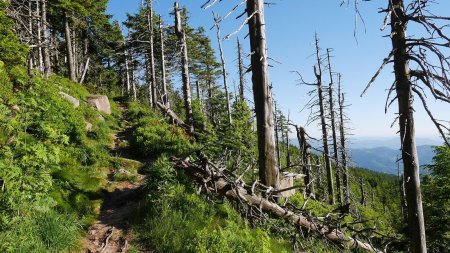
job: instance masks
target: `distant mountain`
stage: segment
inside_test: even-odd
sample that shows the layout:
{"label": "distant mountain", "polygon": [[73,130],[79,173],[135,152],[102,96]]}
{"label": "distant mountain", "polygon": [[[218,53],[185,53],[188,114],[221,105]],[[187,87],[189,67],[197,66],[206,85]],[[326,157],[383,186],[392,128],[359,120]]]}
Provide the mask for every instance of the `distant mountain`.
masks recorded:
{"label": "distant mountain", "polygon": [[[399,149],[400,145],[400,139],[397,137],[361,137],[357,138],[350,138],[349,143],[349,149],[370,149],[382,147],[387,147],[393,149]],[[443,141],[437,138],[416,138],[416,146],[433,146],[442,145]]]}
{"label": "distant mountain", "polygon": [[[397,156],[400,157],[400,150],[387,147],[378,147],[374,148],[351,148],[351,157],[354,166],[362,167],[379,172],[391,174],[397,174],[397,166],[396,164]],[[417,147],[419,158],[419,162],[421,166],[431,163],[434,155],[434,148],[430,145],[423,145]],[[420,173],[426,173],[426,171],[422,168]]]}

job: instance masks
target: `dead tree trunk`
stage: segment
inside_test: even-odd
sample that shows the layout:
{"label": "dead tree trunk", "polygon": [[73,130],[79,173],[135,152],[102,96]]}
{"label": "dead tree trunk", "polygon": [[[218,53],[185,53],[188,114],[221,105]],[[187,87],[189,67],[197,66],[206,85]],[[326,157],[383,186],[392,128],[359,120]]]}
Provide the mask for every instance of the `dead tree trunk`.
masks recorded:
{"label": "dead tree trunk", "polygon": [[170,103],[168,91],[167,86],[166,68],[165,57],[165,43],[164,34],[163,23],[160,15],[159,17],[160,31],[160,44],[161,58],[160,62],[161,66],[161,81],[163,92],[162,101],[164,105],[168,108],[170,108]]}
{"label": "dead tree trunk", "polygon": [[192,103],[191,94],[190,80],[189,71],[189,64],[187,44],[185,31],[182,24],[181,19],[180,13],[177,1],[174,5],[175,21],[175,32],[181,45],[182,49],[182,55],[181,60],[183,88],[184,100],[187,122],[190,127],[191,132],[194,132]]}
{"label": "dead tree trunk", "polygon": [[245,99],[244,90],[245,92],[245,80],[244,76],[245,72],[244,67],[242,55],[242,50],[240,42],[238,37],[237,41],[238,55],[238,59],[239,77],[239,93],[241,101],[244,101]]}
{"label": "dead tree trunk", "polygon": [[329,148],[328,143],[328,136],[325,115],[325,100],[323,92],[322,73],[321,60],[319,44],[318,38],[316,33],[315,40],[316,50],[317,64],[314,68],[315,75],[317,79],[317,86],[319,101],[320,116],[322,131],[322,136],[325,159],[325,163],[327,175],[328,200],[331,205],[335,203],[333,182],[332,175],[332,169],[331,165]]}
{"label": "dead tree trunk", "polygon": [[41,18],[36,20],[36,27],[37,35],[36,33],[37,41],[37,45],[38,45],[36,49],[37,49],[37,60],[39,64],[39,70],[42,76],[44,73],[44,64],[43,60],[42,41],[42,24],[41,19],[42,19],[41,15],[41,7],[40,0],[36,0],[36,7],[35,16],[37,17],[41,17]]}
{"label": "dead tree trunk", "polygon": [[303,174],[305,174],[304,180],[305,188],[307,195],[310,196],[314,194],[314,185],[312,181],[312,177],[311,166],[312,168],[311,159],[311,146],[308,141],[307,135],[304,128],[295,126],[296,128],[297,136],[302,154],[302,169]]}
{"label": "dead tree trunk", "polygon": [[277,105],[275,101],[274,106],[274,119],[275,125],[274,125],[276,148],[277,162],[278,168],[281,168],[281,153],[279,139],[279,131],[277,113]]}
{"label": "dead tree trunk", "polygon": [[395,87],[397,95],[400,132],[400,139],[406,186],[406,193],[408,216],[408,222],[410,249],[412,253],[422,253],[427,252],[423,211],[419,172],[419,164],[415,140],[414,116],[413,115],[412,87],[407,48],[406,25],[407,19],[405,12],[403,0],[393,0],[388,4],[392,4],[391,23],[391,38],[394,56]]}
{"label": "dead tree trunk", "polygon": [[129,97],[131,93],[130,73],[129,63],[129,59],[128,52],[129,51],[125,50],[125,55],[124,53],[125,59],[125,64],[126,78],[126,82],[127,96]]}
{"label": "dead tree trunk", "polygon": [[220,33],[220,25],[218,16],[213,13],[215,25],[217,29],[217,38],[219,49],[221,61],[222,69],[223,80],[225,92],[228,118],[228,123],[230,127],[232,124],[231,110],[230,103],[228,87],[227,80],[226,64],[222,46],[221,38]]}
{"label": "dead tree trunk", "polygon": [[247,0],[246,9],[248,16],[248,21],[251,55],[252,77],[253,88],[255,108],[257,123],[258,144],[259,158],[259,170],[260,178],[263,184],[277,188],[279,187],[279,169],[277,166],[277,158],[275,154],[274,126],[273,105],[273,101],[269,86],[268,64],[265,27],[264,14],[264,0]]}
{"label": "dead tree trunk", "polygon": [[64,24],[65,38],[67,61],[67,65],[70,79],[74,82],[77,82],[77,76],[75,67],[74,63],[74,59],[72,43],[71,34],[69,23],[69,18],[67,12],[65,12],[64,15]]}
{"label": "dead tree trunk", "polygon": [[335,164],[335,172],[336,188],[338,200],[338,204],[342,204],[341,185],[340,173],[340,168],[338,150],[337,140],[336,127],[336,123],[334,107],[333,90],[334,81],[333,80],[333,76],[330,58],[330,49],[327,49],[327,55],[329,74],[330,82],[328,91],[329,95],[329,108],[331,124],[332,134],[333,152],[333,156]]}
{"label": "dead tree trunk", "polygon": [[344,123],[344,110],[345,100],[344,93],[341,93],[341,77],[339,74],[338,83],[338,90],[339,110],[340,120],[339,124],[341,153],[341,166],[342,170],[343,180],[344,205],[349,204],[350,202],[349,190],[348,177],[347,153],[346,148],[346,143]]}
{"label": "dead tree trunk", "polygon": [[149,92],[149,96],[151,96],[151,107],[156,108],[157,99],[156,80],[155,67],[154,46],[154,42],[153,21],[153,15],[152,0],[147,0],[147,28],[149,35],[149,47],[148,51],[149,57],[149,68],[150,73]]}
{"label": "dead tree trunk", "polygon": [[289,128],[287,128],[285,133],[286,139],[286,166],[289,167],[290,167],[292,163],[291,160],[290,148],[289,135]]}
{"label": "dead tree trunk", "polygon": [[360,183],[359,187],[360,185],[361,199],[360,204],[365,206],[366,204],[366,195],[365,191],[363,178],[360,178],[360,182],[358,183]]}
{"label": "dead tree trunk", "polygon": [[44,44],[43,49],[44,69],[44,75],[47,79],[52,73],[50,55],[50,34],[48,30],[47,23],[47,0],[42,0],[42,14],[41,19],[43,34]]}

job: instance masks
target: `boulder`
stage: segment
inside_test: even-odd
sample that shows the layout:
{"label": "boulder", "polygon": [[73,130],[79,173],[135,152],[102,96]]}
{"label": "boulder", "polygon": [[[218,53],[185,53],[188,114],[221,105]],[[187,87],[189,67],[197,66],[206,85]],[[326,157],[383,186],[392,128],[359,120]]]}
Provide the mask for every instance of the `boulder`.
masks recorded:
{"label": "boulder", "polygon": [[21,111],[19,106],[18,105],[14,105],[11,107],[11,111],[12,110],[16,112],[20,112]]}
{"label": "boulder", "polygon": [[[289,188],[294,186],[294,178],[291,176],[284,176],[280,181],[280,190]],[[289,197],[295,194],[295,189],[291,189],[293,190],[284,191],[279,194],[283,197]]]}
{"label": "boulder", "polygon": [[72,103],[74,108],[75,108],[79,107],[80,103],[77,99],[63,92],[59,92],[59,94],[60,94],[67,100]]}
{"label": "boulder", "polygon": [[92,132],[93,131],[93,127],[92,123],[86,121],[85,124],[86,122],[86,128],[85,128],[87,132]]}
{"label": "boulder", "polygon": [[91,95],[87,97],[87,101],[92,105],[100,112],[110,115],[111,113],[111,109],[108,97],[103,95]]}

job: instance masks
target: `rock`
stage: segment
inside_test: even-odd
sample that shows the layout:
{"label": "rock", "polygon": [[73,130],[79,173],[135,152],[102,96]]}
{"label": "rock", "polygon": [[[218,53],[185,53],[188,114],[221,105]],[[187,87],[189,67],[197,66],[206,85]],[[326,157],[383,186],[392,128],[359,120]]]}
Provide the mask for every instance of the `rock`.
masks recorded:
{"label": "rock", "polygon": [[98,120],[102,122],[106,121],[105,120],[105,119],[100,113],[98,116]]}
{"label": "rock", "polygon": [[60,94],[67,100],[72,103],[74,108],[75,108],[79,107],[80,103],[77,99],[63,92],[59,92],[59,94]]}
{"label": "rock", "polygon": [[110,115],[111,113],[111,109],[108,97],[103,95],[91,95],[87,97],[87,101],[92,105],[100,112],[106,113],[106,114]]}
{"label": "rock", "polygon": [[93,125],[89,122],[85,122],[86,124],[86,131],[88,132],[92,132],[93,130]]}
{"label": "rock", "polygon": [[11,108],[12,111],[19,112],[21,111],[19,106],[17,105],[13,105]]}

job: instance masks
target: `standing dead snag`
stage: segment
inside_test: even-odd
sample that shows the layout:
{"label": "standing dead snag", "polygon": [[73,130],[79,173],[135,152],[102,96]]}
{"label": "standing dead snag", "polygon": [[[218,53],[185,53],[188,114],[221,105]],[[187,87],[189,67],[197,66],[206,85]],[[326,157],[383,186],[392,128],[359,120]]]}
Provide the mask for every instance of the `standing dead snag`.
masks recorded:
{"label": "standing dead snag", "polygon": [[[406,7],[403,0],[388,0],[388,8],[383,10],[386,14],[383,29],[390,25],[391,30],[390,37],[392,48],[388,56],[367,86],[362,95],[376,79],[382,70],[388,63],[393,62],[395,80],[389,91],[386,106],[386,110],[396,99],[398,103],[398,116],[400,141],[404,171],[407,206],[410,249],[411,253],[426,252],[426,243],[419,170],[419,164],[415,140],[415,135],[413,99],[414,93],[418,97],[428,115],[437,128],[447,145],[450,144],[444,133],[450,128],[436,119],[427,104],[425,91],[430,92],[435,99],[450,104],[450,60],[447,55],[450,45],[450,38],[446,33],[450,17],[436,15],[430,12],[429,7],[434,1],[428,0],[411,0]],[[418,36],[406,36],[407,28],[415,25],[419,26]],[[396,95],[395,99],[390,99],[391,92]]]}
{"label": "standing dead snag", "polygon": [[317,33],[315,36],[316,55],[317,59],[317,64],[314,68],[314,72],[317,80],[317,89],[319,100],[320,117],[322,130],[322,136],[324,152],[324,156],[327,175],[327,181],[328,197],[330,205],[335,203],[333,182],[332,175],[332,169],[331,165],[329,148],[328,143],[328,136],[325,117],[325,100],[323,92],[322,73],[321,59],[320,52],[319,43]]}
{"label": "standing dead snag", "polygon": [[264,14],[264,0],[247,0],[246,4],[247,8],[249,33],[251,53],[252,79],[255,108],[257,123],[258,146],[259,156],[259,172],[260,178],[263,184],[277,188],[279,185],[279,169],[277,164],[275,138],[274,133],[273,98],[269,87],[268,66]]}
{"label": "standing dead snag", "polygon": [[313,165],[312,166],[311,159],[311,146],[308,141],[307,135],[304,128],[302,127],[294,126],[296,129],[297,137],[302,155],[302,170],[303,174],[305,174],[304,180],[305,188],[307,195],[310,196],[314,195],[314,186],[312,178],[312,171],[311,169]]}
{"label": "standing dead snag", "polygon": [[327,55],[328,65],[330,80],[329,89],[328,87],[329,95],[329,108],[331,124],[332,133],[333,151],[333,156],[335,164],[335,168],[336,186],[338,201],[341,205],[342,203],[341,187],[340,172],[340,164],[339,164],[337,139],[336,128],[336,123],[334,107],[333,91],[333,87],[334,83],[333,80],[333,76],[330,58],[330,49],[327,49]]}
{"label": "standing dead snag", "polygon": [[160,57],[161,57],[160,61],[161,75],[161,83],[163,91],[162,98],[162,103],[168,108],[170,108],[169,93],[168,95],[167,85],[165,55],[165,44],[163,23],[161,17],[162,16],[159,16],[160,34],[160,49],[161,53]]}
{"label": "standing dead snag", "polygon": [[241,101],[244,101],[245,99],[244,92],[245,82],[244,73],[245,73],[243,61],[242,56],[242,50],[240,42],[238,37],[237,41],[238,57],[239,79],[239,93]]}
{"label": "standing dead snag", "polygon": [[156,82],[155,66],[154,47],[154,43],[153,20],[153,15],[152,0],[146,0],[147,8],[146,7],[147,24],[147,28],[149,35],[149,49],[148,47],[149,73],[150,76],[149,81],[149,93],[150,103],[153,108],[156,108],[157,99]]}
{"label": "standing dead snag", "polygon": [[343,179],[343,186],[344,200],[343,204],[345,205],[350,203],[349,188],[348,180],[349,176],[348,175],[347,156],[345,132],[344,121],[344,112],[345,100],[344,93],[341,92],[341,76],[339,73],[338,78],[338,93],[339,111],[340,121],[339,119],[340,142],[341,160],[341,164]]}
{"label": "standing dead snag", "polygon": [[225,61],[225,57],[224,57],[222,45],[220,31],[220,24],[218,16],[213,13],[213,14],[215,25],[217,29],[217,37],[219,48],[220,55],[222,66],[222,71],[224,87],[225,91],[226,101],[227,110],[228,118],[228,123],[230,127],[232,123],[231,110],[229,97],[229,93],[227,81],[227,75]]}
{"label": "standing dead snag", "polygon": [[187,44],[185,31],[182,24],[181,19],[180,13],[177,0],[174,4],[175,22],[175,32],[180,42],[182,49],[182,55],[181,59],[183,90],[185,109],[186,113],[187,123],[190,127],[191,132],[194,132],[192,103],[191,94],[190,80],[189,71],[189,64]]}

